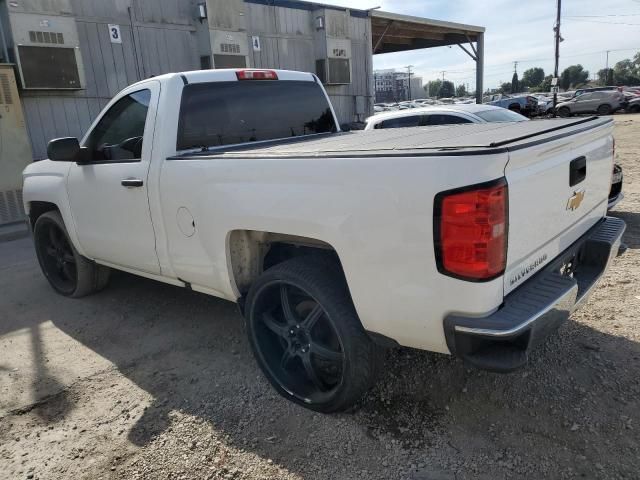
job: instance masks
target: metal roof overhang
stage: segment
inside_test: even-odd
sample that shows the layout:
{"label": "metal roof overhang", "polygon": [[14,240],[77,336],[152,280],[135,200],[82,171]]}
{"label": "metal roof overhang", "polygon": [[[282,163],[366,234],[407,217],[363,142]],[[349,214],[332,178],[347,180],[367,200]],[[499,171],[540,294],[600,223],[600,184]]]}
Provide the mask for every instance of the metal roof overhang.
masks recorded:
{"label": "metal roof overhang", "polygon": [[470,44],[477,41],[477,37],[485,32],[485,27],[474,26],[392,13],[376,10],[372,10],[371,14],[373,54],[380,54],[453,45]]}

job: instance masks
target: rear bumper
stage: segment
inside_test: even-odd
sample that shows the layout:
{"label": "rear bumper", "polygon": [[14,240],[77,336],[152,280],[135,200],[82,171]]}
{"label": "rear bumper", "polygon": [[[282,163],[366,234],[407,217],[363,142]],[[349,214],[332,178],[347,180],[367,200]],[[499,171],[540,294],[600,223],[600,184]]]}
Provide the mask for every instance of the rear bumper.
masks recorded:
{"label": "rear bumper", "polygon": [[[513,371],[525,365],[530,351],[555,331],[578,308],[583,304],[618,252],[626,225],[622,220],[612,217],[606,217],[534,277],[505,298],[502,306],[493,314],[481,319],[455,315],[448,316],[443,323],[448,347],[451,352],[478,368],[499,372]],[[567,268],[573,273],[568,275]]]}

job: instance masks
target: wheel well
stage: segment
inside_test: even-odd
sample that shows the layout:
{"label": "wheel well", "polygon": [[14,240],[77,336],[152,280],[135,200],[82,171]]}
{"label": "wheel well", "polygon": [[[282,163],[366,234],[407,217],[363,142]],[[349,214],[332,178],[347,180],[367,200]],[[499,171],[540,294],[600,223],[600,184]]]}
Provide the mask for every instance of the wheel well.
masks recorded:
{"label": "wheel well", "polygon": [[242,296],[246,294],[253,282],[266,270],[289,259],[304,256],[320,256],[331,262],[335,262],[342,269],[338,256],[334,248],[326,242],[306,237],[268,232],[244,230],[237,230],[230,233],[228,244],[228,260],[230,264],[233,283],[238,293]]}
{"label": "wheel well", "polygon": [[38,218],[43,214],[49,211],[59,210],[58,209],[57,205],[49,202],[34,201],[29,203],[29,219],[31,228],[33,229]]}

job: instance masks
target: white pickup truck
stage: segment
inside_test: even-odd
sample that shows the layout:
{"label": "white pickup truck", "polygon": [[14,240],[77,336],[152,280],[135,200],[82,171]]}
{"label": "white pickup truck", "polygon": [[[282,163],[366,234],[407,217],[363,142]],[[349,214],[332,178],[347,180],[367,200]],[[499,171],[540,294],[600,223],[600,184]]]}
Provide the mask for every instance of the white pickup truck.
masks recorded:
{"label": "white pickup truck", "polygon": [[242,69],[168,74],[134,84],[115,96],[80,141],[74,138],[53,139],[48,147],[49,160],[35,162],[24,171],[24,204],[32,227],[39,264],[54,290],[76,298],[103,289],[112,268],[238,302],[245,317],[249,342],[264,373],[281,395],[323,413],[344,409],[355,403],[374,381],[381,346],[404,346],[455,355],[480,368],[505,372],[524,366],[531,348],[555,330],[585,299],[618,251],[625,223],[606,215],[614,152],[611,118],[564,119],[514,123],[458,125],[342,133],[328,98],[316,75],[291,71]]}

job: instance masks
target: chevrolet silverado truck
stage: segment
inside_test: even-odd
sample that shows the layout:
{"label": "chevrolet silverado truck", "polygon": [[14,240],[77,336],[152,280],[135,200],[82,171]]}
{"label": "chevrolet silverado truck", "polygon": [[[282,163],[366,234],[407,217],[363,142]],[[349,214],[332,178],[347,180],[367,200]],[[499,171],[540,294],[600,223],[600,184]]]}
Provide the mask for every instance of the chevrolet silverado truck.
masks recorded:
{"label": "chevrolet silverado truck", "polygon": [[524,366],[532,348],[554,332],[586,298],[619,250],[625,222],[606,216],[614,150],[611,118],[562,119],[515,123],[452,125],[421,128],[342,132],[326,93],[315,74],[288,71],[240,69],[168,74],[139,82],[120,92],[104,109],[81,140],[66,137],[49,142],[48,159],[31,164],[24,172],[24,205],[31,224],[38,261],[52,288],[64,296],[80,297],[105,288],[112,268],[239,303],[245,319],[248,339],[261,370],[281,395],[321,413],[342,410],[354,404],[374,382],[382,347],[404,346],[455,355],[478,368],[505,373]]}

